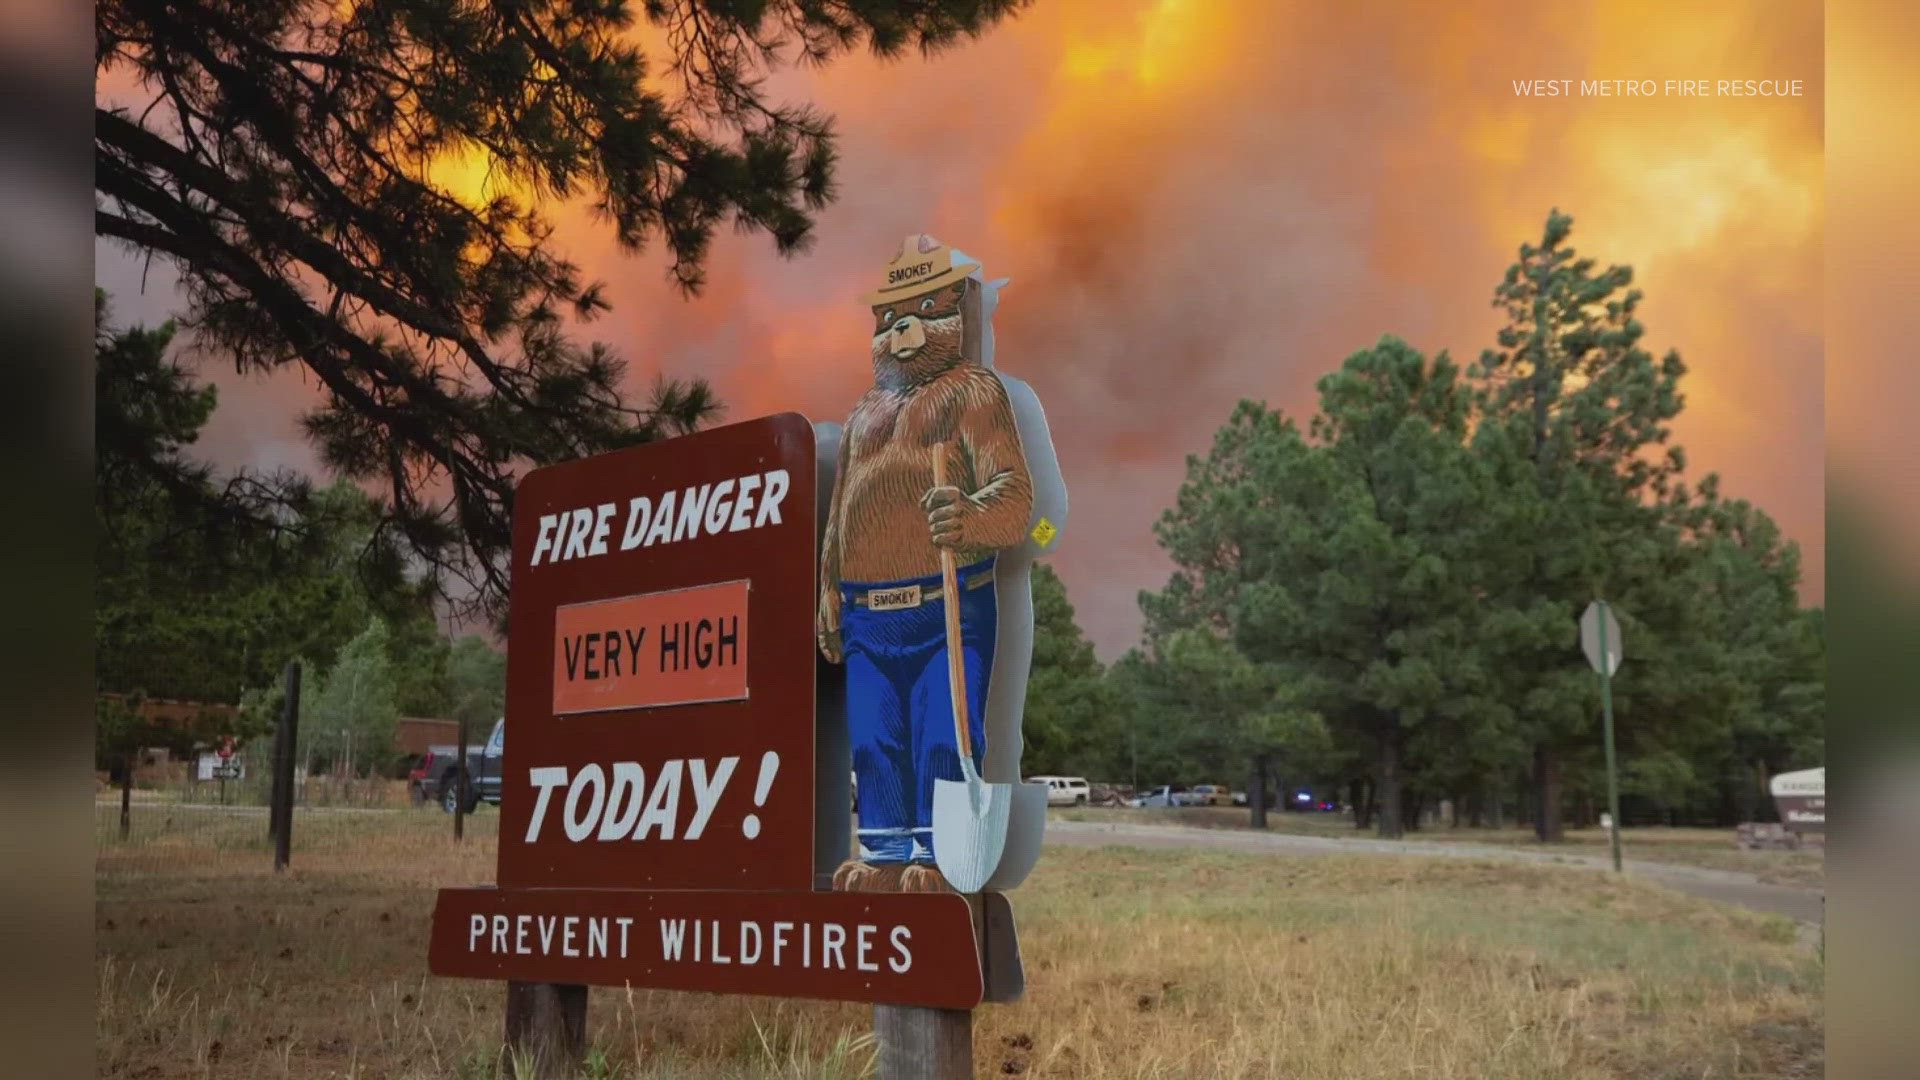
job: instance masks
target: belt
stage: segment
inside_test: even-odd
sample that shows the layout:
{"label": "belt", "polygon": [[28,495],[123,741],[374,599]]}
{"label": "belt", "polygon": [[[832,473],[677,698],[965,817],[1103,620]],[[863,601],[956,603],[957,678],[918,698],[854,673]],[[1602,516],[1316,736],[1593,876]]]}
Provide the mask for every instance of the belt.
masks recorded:
{"label": "belt", "polygon": [[[926,588],[916,585],[876,589],[854,594],[852,601],[855,606],[870,608],[877,611],[915,608],[941,599],[945,591],[943,585]],[[959,583],[962,590],[970,590],[992,582],[995,573],[989,568],[966,578]]]}

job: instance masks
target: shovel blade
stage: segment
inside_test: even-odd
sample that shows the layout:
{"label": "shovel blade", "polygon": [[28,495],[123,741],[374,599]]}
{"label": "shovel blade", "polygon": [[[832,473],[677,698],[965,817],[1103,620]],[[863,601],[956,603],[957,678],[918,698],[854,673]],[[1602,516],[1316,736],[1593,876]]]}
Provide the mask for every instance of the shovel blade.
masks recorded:
{"label": "shovel blade", "polygon": [[1010,890],[1021,884],[1037,862],[1041,849],[1046,821],[1048,787],[1043,783],[1012,784],[1006,837],[1000,859],[985,888],[998,891]]}
{"label": "shovel blade", "polygon": [[990,784],[972,775],[961,781],[935,780],[933,796],[933,836],[936,865],[949,884],[960,893],[979,892],[999,865],[1004,848],[1013,784]]}

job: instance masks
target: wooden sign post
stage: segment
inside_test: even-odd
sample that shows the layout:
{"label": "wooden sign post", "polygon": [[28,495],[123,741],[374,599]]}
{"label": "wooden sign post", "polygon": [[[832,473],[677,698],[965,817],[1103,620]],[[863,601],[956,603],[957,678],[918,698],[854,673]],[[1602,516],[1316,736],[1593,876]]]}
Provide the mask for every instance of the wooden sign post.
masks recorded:
{"label": "wooden sign post", "polygon": [[964,1015],[988,995],[973,908],[955,892],[880,894],[822,890],[845,846],[816,842],[816,827],[849,835],[844,736],[833,776],[816,776],[816,747],[836,744],[816,727],[815,605],[818,563],[815,430],[803,416],[782,414],[538,470],[523,479],[516,497],[497,885],[441,890],[434,914],[428,965],[435,974],[508,981],[506,1041],[545,1075],[565,1073],[585,1047],[586,986],[604,985],[796,996],[913,1006]]}

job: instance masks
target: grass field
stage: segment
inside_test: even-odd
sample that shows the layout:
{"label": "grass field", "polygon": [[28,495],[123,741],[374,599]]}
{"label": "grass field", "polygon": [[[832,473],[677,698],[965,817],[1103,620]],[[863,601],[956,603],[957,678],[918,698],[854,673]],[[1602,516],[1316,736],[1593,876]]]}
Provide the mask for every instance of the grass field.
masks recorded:
{"label": "grass field", "polygon": [[[1637,881],[1499,860],[1339,856],[1299,858],[1108,849],[1052,849],[1015,898],[1030,989],[1021,1004],[983,1007],[974,1026],[979,1076],[1078,1077],[1495,1078],[1818,1078],[1823,1066],[1822,964],[1787,922],[1691,899]],[[312,814],[300,822],[292,872],[272,874],[255,823],[99,846],[97,885],[98,1070],[111,1077],[496,1077],[504,991],[499,984],[435,979],[424,972],[433,889],[491,880],[497,813],[480,811],[464,845],[450,843],[445,816],[425,811]],[[589,1026],[595,1077],[833,1077],[862,1075],[871,1064],[868,1011],[853,1005],[595,989]]]}
{"label": "grass field", "polygon": [[[1821,886],[1825,878],[1823,851],[1817,847],[1789,850],[1748,851],[1733,845],[1733,830],[1640,827],[1623,830],[1623,856],[1630,860],[1669,863],[1745,873],[1773,884]],[[1054,810],[1059,817],[1089,822],[1134,822],[1216,829],[1250,829],[1247,808],[1193,807],[1173,809],[1130,809],[1084,808]],[[1468,843],[1541,848],[1530,829],[1507,829],[1429,827],[1405,834],[1407,841]],[[1334,814],[1269,812],[1267,831],[1366,840],[1375,834],[1354,829],[1349,817]],[[1545,846],[1543,850],[1605,857],[1609,838],[1605,829],[1569,829],[1562,844]]]}

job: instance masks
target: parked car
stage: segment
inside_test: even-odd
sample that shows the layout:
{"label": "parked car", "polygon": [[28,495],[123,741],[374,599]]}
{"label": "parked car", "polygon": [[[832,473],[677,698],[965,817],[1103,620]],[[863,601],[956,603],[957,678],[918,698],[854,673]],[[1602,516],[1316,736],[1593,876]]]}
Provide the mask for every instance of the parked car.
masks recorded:
{"label": "parked car", "polygon": [[1167,808],[1187,805],[1186,800],[1191,794],[1184,785],[1162,785],[1130,800],[1128,805],[1137,808]]}
{"label": "parked car", "polygon": [[1203,806],[1225,806],[1232,804],[1232,794],[1226,785],[1207,784],[1194,785],[1186,805]]}
{"label": "parked car", "polygon": [[[501,771],[504,731],[504,719],[496,722],[484,745],[468,747],[468,796],[465,811],[472,812],[482,801],[498,805],[501,800]],[[446,812],[452,813],[458,804],[458,748],[431,747],[419,781],[423,793],[439,803]]]}
{"label": "parked car", "polygon": [[[438,802],[442,776],[452,770],[457,753],[457,747],[449,745],[430,746],[415,768],[409,771],[408,782],[416,804]],[[474,748],[469,747],[469,755],[473,754]]]}
{"label": "parked car", "polygon": [[405,776],[408,785],[408,789],[416,803],[424,802],[427,788],[427,780],[433,773],[436,751],[440,748],[434,747],[422,754],[413,755],[413,761]]}
{"label": "parked car", "polygon": [[1027,783],[1043,783],[1047,785],[1048,791],[1047,801],[1049,806],[1086,806],[1091,800],[1091,790],[1088,781],[1081,777],[1047,776],[1028,776]]}

